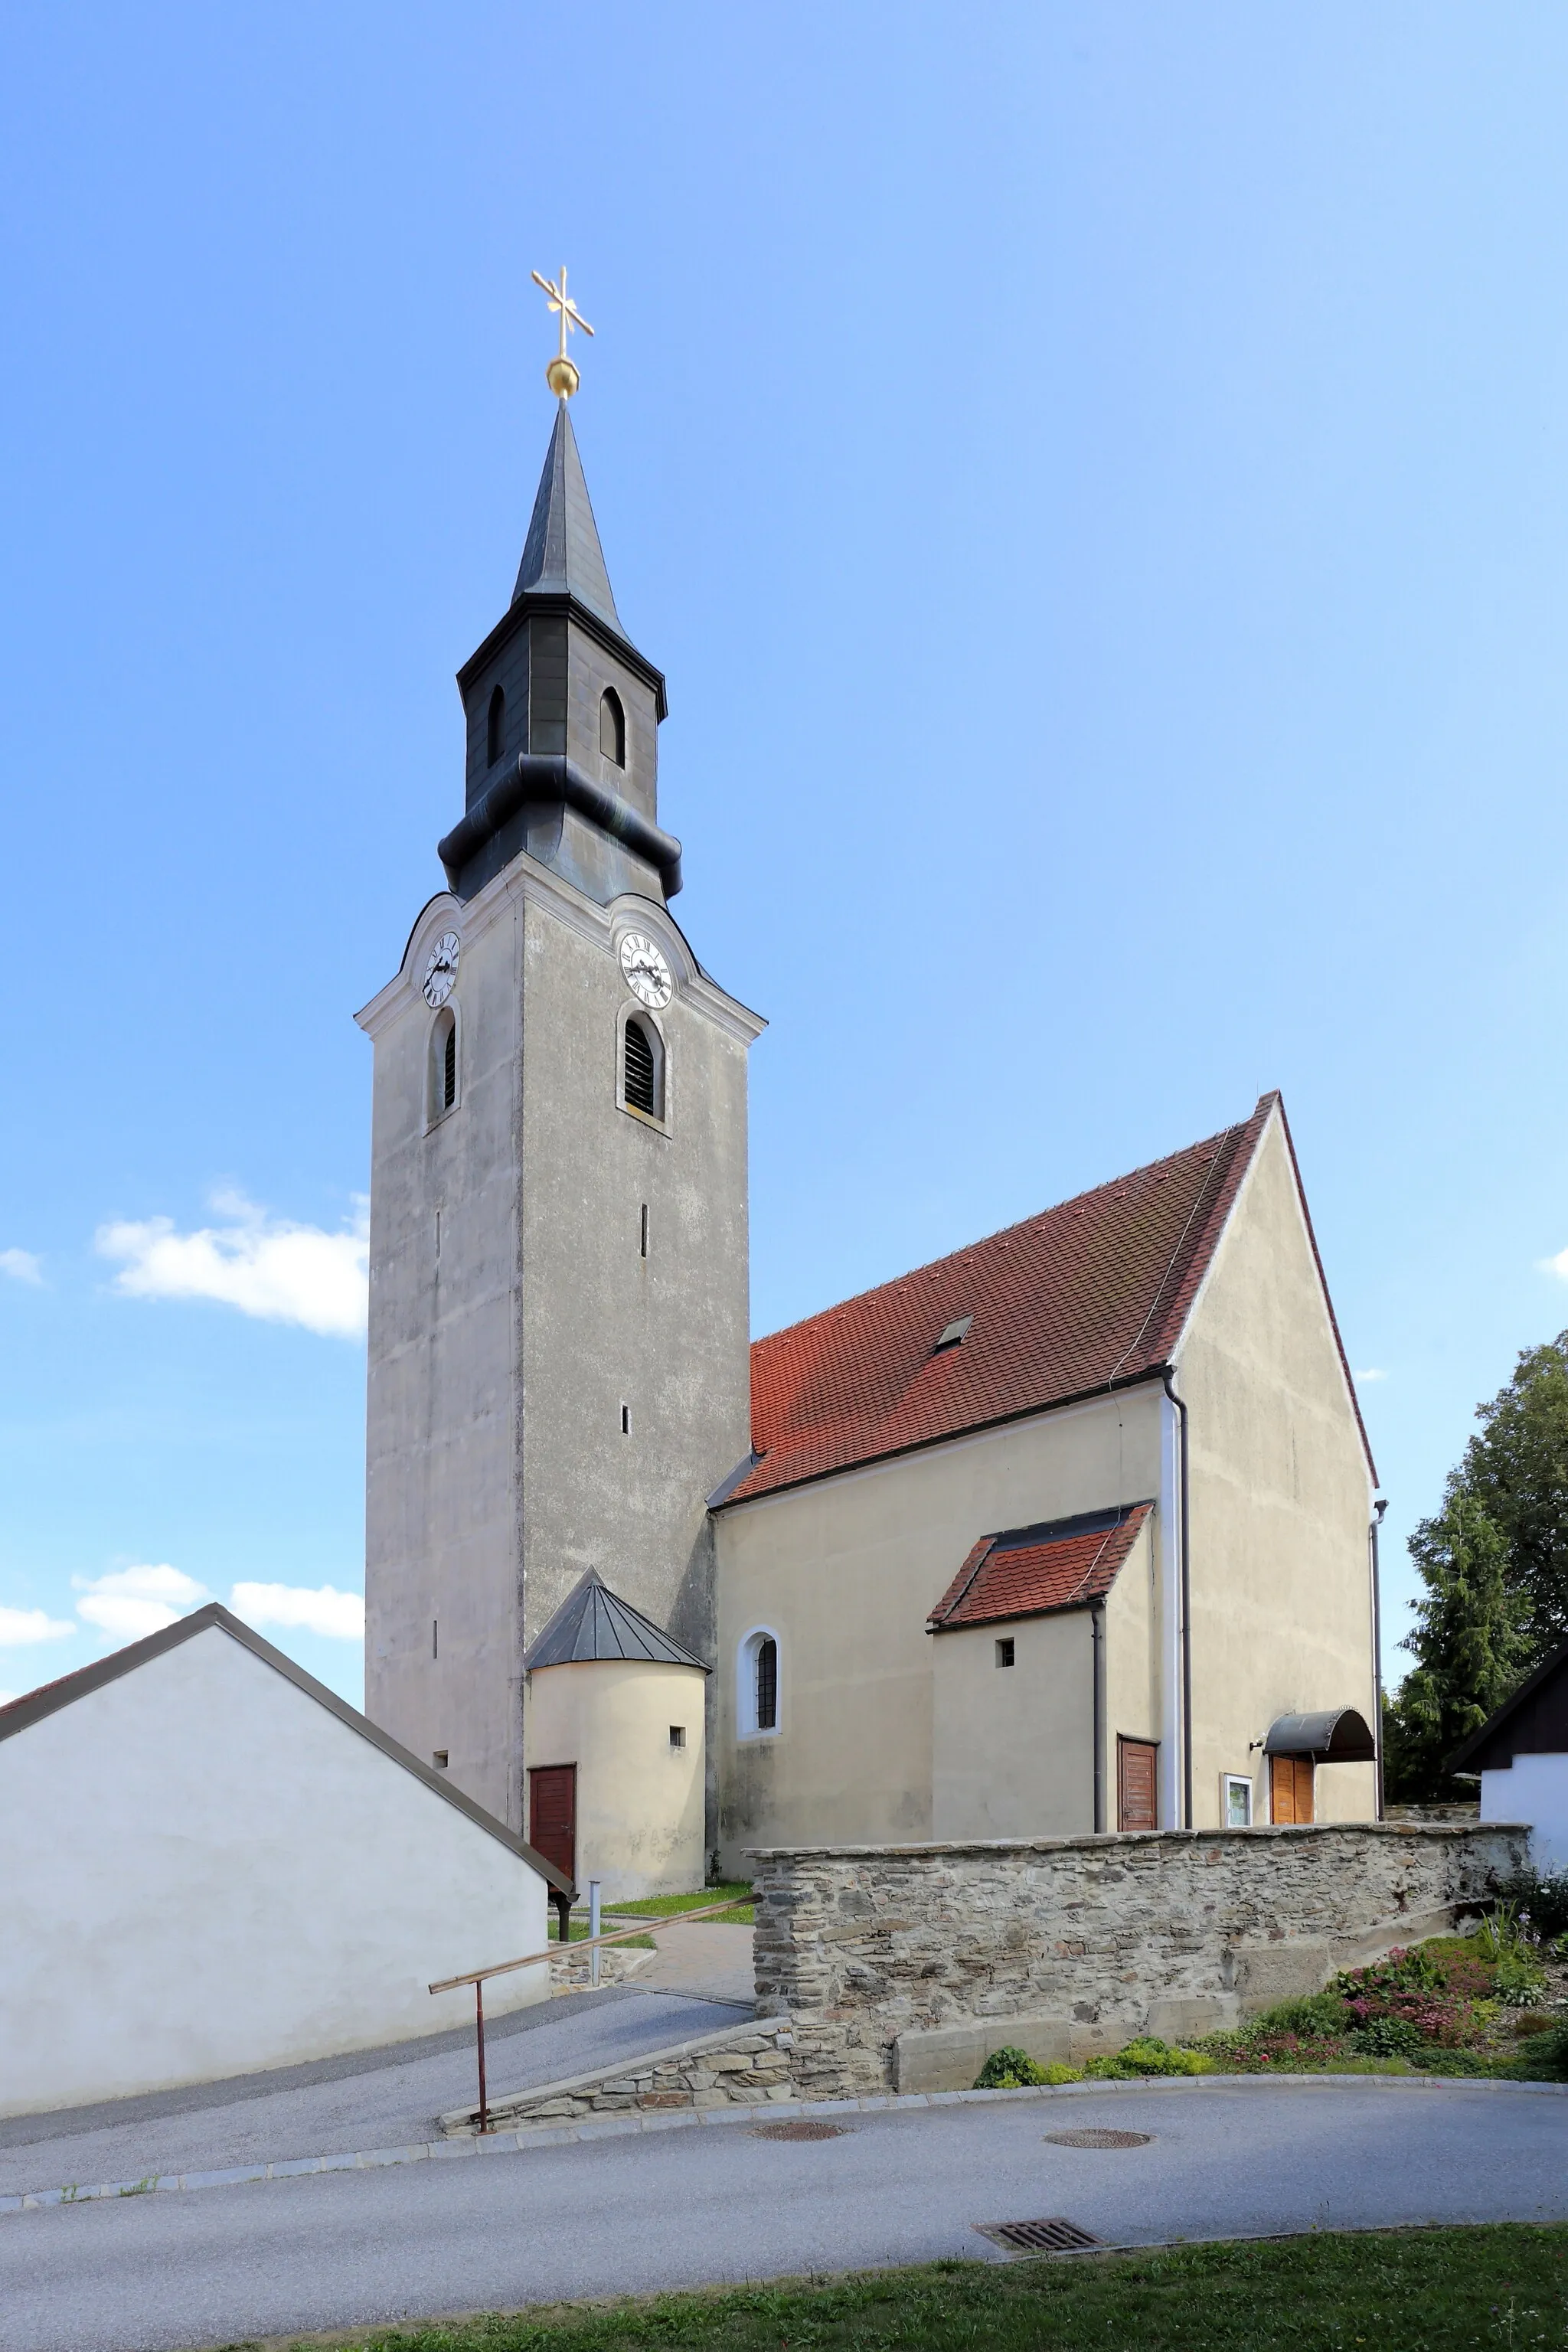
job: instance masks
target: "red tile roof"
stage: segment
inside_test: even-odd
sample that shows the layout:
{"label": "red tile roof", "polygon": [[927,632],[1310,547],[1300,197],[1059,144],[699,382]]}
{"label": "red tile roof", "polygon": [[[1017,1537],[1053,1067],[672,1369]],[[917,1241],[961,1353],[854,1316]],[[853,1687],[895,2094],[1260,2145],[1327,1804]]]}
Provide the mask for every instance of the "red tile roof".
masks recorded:
{"label": "red tile roof", "polygon": [[934,1632],[1079,1607],[1108,1593],[1153,1507],[1142,1502],[1116,1510],[1084,1515],[1073,1519],[987,1536],[975,1544],[928,1622]]}
{"label": "red tile roof", "polygon": [[[752,1345],[752,1356],[753,1466],[721,1500],[734,1503],[1148,1376],[1168,1361],[1261,1136],[1280,1098],[1268,1093],[1246,1122]],[[972,1318],[962,1342],[932,1355],[945,1327]]]}

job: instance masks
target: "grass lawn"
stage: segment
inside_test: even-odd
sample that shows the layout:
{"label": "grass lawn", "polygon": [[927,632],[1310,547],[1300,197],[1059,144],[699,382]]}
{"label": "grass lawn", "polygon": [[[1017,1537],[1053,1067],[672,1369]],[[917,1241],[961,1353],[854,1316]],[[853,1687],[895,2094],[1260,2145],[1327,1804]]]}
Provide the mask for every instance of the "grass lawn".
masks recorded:
{"label": "grass lawn", "polygon": [[[628,1937],[610,1949],[656,1949],[651,1936]],[[569,1941],[574,1943],[589,1939],[589,1928],[587,1921],[574,1917],[570,1924]],[[560,1942],[557,1918],[552,1912],[550,1926],[548,1941]]]}
{"label": "grass lawn", "polygon": [[430,2326],[312,2336],[309,2346],[376,2352],[634,2352],[634,2347],[698,2347],[710,2352],[1471,2352],[1474,2347],[1562,2346],[1568,2319],[1568,2227],[1501,2226],[1352,2234],[1326,2233],[1279,2242],[1203,2246],[1138,2255],[990,2263],[953,2262],[900,2271],[475,2318]]}
{"label": "grass lawn", "polygon": [[656,1897],[605,1906],[605,1916],[627,1914],[650,1917],[669,1916],[735,1898],[745,1898],[736,1909],[718,1915],[713,1924],[752,1925],[754,1909],[750,1900],[752,1891],[751,1882],[725,1883],[689,1894]]}

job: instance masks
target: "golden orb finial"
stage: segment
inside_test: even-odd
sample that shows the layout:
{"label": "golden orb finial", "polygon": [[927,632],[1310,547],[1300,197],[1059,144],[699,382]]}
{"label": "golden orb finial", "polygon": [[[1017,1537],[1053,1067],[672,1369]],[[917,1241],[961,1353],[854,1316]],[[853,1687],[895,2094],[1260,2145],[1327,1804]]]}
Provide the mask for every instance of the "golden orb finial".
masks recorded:
{"label": "golden orb finial", "polygon": [[595,331],[568,294],[566,266],[561,266],[558,285],[533,269],[531,275],[535,283],[546,293],[548,310],[560,318],[560,350],[546,366],[546,381],[552,393],[561,399],[570,399],[580,387],[579,371],[567,354],[567,333],[579,326],[592,337]]}

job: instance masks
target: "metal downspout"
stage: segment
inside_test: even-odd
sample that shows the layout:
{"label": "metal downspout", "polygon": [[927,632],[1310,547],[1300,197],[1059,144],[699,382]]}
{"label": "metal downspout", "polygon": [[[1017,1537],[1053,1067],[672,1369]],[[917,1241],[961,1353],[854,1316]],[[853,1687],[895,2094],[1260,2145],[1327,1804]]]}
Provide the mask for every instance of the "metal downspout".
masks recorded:
{"label": "metal downspout", "polygon": [[1369,1528],[1374,1679],[1374,1789],[1375,1818],[1381,1822],[1385,1817],[1384,1770],[1384,1689],[1381,1652],[1380,1529],[1387,1507],[1387,1498],[1380,1497],[1374,1502],[1374,1514]]}
{"label": "metal downspout", "polygon": [[1097,1835],[1106,1832],[1106,1765],[1105,1744],[1106,1697],[1105,1605],[1103,1601],[1093,1603],[1090,1612],[1092,1654],[1093,1830]]}
{"label": "metal downspout", "polygon": [[1178,1416],[1179,1541],[1176,1586],[1180,1695],[1178,1738],[1180,1742],[1182,1809],[1181,1827],[1191,1829],[1194,1817],[1192,1731],[1192,1671],[1190,1622],[1190,1494],[1188,1408],[1174,1389],[1174,1370],[1169,1366],[1161,1368],[1164,1392]]}

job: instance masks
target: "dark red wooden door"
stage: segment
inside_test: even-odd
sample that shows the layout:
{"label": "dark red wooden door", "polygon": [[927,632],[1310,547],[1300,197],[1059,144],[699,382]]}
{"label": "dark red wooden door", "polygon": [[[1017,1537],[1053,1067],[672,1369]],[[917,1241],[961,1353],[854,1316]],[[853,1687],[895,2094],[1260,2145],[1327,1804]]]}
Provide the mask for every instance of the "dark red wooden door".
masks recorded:
{"label": "dark red wooden door", "polygon": [[1153,1830],[1157,1827],[1157,1745],[1120,1737],[1118,1742],[1118,1826],[1121,1831]]}
{"label": "dark red wooden door", "polygon": [[1271,1819],[1276,1823],[1309,1824],[1314,1822],[1314,1764],[1311,1757],[1278,1755],[1271,1758]]}
{"label": "dark red wooden door", "polygon": [[575,1886],[575,1764],[530,1769],[530,1843]]}

